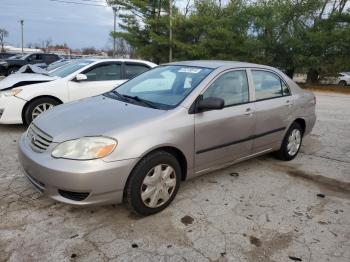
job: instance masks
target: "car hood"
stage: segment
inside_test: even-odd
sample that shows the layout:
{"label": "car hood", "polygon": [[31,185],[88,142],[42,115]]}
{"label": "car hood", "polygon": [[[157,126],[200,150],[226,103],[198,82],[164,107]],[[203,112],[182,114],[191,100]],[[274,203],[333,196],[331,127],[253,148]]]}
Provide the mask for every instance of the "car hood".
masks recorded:
{"label": "car hood", "polygon": [[4,90],[9,89],[20,86],[28,85],[37,83],[51,81],[57,79],[57,77],[53,77],[41,74],[31,73],[15,73],[17,74],[12,74],[6,77],[2,80],[0,82],[0,90]]}
{"label": "car hood", "polygon": [[42,114],[34,120],[34,124],[43,131],[53,137],[54,142],[60,142],[85,136],[112,136],[133,126],[134,127],[152,119],[156,119],[166,113],[167,111],[150,108],[123,102],[102,95],[93,97],[58,106]]}

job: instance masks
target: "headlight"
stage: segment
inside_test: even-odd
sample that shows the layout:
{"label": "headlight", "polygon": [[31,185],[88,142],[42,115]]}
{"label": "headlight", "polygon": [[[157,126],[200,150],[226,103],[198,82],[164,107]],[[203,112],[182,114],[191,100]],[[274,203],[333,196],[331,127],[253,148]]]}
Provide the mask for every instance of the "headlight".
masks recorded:
{"label": "headlight", "polygon": [[8,64],[8,63],[4,61],[0,61],[0,65],[5,66],[9,65]]}
{"label": "headlight", "polygon": [[77,160],[90,160],[95,159],[102,158],[108,155],[113,152],[113,151],[117,145],[117,141],[113,139],[104,137],[84,137],[79,139],[63,142],[56,146],[52,152],[52,156],[55,158],[61,158]]}
{"label": "headlight", "polygon": [[3,97],[8,97],[15,96],[23,90],[21,89],[12,89],[10,90],[4,91],[0,91],[0,98]]}

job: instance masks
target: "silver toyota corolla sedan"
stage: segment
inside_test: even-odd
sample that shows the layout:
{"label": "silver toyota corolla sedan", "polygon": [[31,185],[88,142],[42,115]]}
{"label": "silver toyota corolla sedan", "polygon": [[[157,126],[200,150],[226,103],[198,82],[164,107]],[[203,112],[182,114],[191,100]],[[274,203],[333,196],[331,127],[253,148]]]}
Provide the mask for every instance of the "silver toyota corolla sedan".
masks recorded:
{"label": "silver toyota corolla sedan", "polygon": [[310,132],[315,123],[315,95],[303,90],[282,72],[274,68],[256,64],[222,61],[188,61],[166,64],[139,75],[108,93],[53,108],[35,119],[21,139],[19,145],[19,156],[27,177],[36,188],[56,200],[70,204],[83,205],[126,202],[131,209],[140,214],[147,215],[159,212],[169,205],[174,198],[182,181],[260,155],[272,152],[281,160],[291,160],[297,155],[302,142],[302,138]]}

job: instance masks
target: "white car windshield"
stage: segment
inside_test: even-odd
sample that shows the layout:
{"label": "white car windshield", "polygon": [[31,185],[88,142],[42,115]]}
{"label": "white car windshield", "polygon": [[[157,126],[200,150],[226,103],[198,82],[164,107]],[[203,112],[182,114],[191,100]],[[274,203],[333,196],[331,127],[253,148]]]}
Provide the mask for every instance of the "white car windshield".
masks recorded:
{"label": "white car windshield", "polygon": [[67,76],[88,65],[92,63],[94,61],[88,60],[77,60],[77,61],[70,63],[61,67],[56,70],[49,72],[48,75],[53,77],[55,76],[60,77],[62,78]]}
{"label": "white car windshield", "polygon": [[208,68],[174,65],[169,65],[167,66],[160,66],[144,73],[134,78],[118,87],[112,92],[115,95],[130,101],[131,100],[145,104],[152,104],[154,108],[169,109],[176,107],[212,70]]}

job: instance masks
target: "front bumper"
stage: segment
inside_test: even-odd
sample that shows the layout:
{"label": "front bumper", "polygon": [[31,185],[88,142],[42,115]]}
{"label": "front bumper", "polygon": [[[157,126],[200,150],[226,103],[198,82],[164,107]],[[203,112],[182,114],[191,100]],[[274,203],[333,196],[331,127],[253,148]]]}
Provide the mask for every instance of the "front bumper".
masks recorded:
{"label": "front bumper", "polygon": [[131,159],[112,162],[106,162],[100,159],[95,160],[83,161],[60,159],[51,158],[51,152],[53,145],[44,153],[38,153],[32,150],[26,137],[26,133],[20,138],[19,149],[19,159],[26,176],[29,180],[37,189],[55,200],[69,204],[76,205],[91,205],[104,204],[121,203],[123,198],[123,191],[128,177],[132,169],[136,163],[138,159]]}
{"label": "front bumper", "polygon": [[0,98],[0,110],[2,113],[0,117],[0,124],[19,124],[23,123],[22,116],[22,111],[27,101],[14,96],[10,96],[12,97],[4,97]]}

